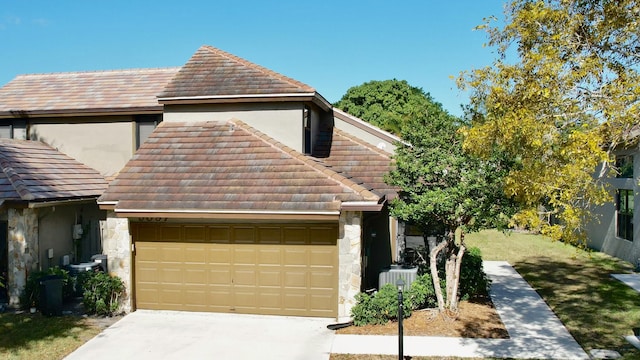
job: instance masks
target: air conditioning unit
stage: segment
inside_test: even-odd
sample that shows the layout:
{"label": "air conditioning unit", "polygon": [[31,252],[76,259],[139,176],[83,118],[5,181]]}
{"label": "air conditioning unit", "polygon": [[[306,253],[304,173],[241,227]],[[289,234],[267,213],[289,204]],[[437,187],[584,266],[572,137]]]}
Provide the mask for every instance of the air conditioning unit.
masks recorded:
{"label": "air conditioning unit", "polygon": [[395,286],[398,279],[402,278],[404,282],[404,291],[408,290],[412,282],[416,280],[418,272],[418,268],[416,267],[414,268],[394,268],[383,270],[379,275],[379,289],[386,284],[391,284]]}

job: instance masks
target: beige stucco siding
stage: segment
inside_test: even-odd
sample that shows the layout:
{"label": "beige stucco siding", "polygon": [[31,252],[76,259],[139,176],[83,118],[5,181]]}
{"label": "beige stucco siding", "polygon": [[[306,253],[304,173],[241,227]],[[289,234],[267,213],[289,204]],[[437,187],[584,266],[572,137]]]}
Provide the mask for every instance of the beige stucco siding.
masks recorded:
{"label": "beige stucco siding", "polygon": [[259,104],[227,104],[191,105],[165,105],[164,122],[192,122],[215,121],[227,121],[231,119],[239,119],[254,128],[268,135],[287,146],[301,152],[303,151],[303,132],[302,125],[303,103],[274,103],[268,104],[263,103]]}
{"label": "beige stucco siding", "polygon": [[97,170],[103,175],[107,177],[117,174],[132,156],[135,149],[135,125],[130,117],[111,117],[108,122],[97,119],[79,119],[72,122],[64,122],[64,119],[50,120],[43,122],[32,121],[30,128],[30,139],[44,142],[83,163]]}
{"label": "beige stucco siding", "polygon": [[383,138],[375,135],[373,132],[365,130],[366,126],[360,127],[355,126],[337,117],[334,117],[334,126],[339,129],[348,133],[381,149],[390,154],[394,153],[396,147],[393,142]]}

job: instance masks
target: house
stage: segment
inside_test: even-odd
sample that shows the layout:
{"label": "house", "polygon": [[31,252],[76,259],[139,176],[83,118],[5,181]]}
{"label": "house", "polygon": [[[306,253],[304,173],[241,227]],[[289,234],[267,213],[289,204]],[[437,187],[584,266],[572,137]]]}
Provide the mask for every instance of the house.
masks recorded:
{"label": "house", "polygon": [[640,227],[633,225],[638,223],[638,216],[640,212],[640,201],[638,197],[640,192],[638,177],[640,173],[640,156],[637,144],[616,151],[616,166],[618,170],[615,176],[606,179],[610,188],[610,200],[603,205],[593,209],[596,220],[587,225],[588,246],[592,248],[627,261],[640,267]]}
{"label": "house", "polygon": [[180,68],[22,75],[0,89],[0,122],[10,136],[45,142],[97,171],[112,182],[96,202],[103,217],[99,221],[102,251],[108,258],[109,270],[123,279],[127,288],[126,309],[166,309],[348,318],[357,292],[377,286],[378,273],[395,259],[400,245],[397,222],[389,217],[388,202],[397,192],[385,184],[382,177],[389,170],[396,137],[331,106],[314,88],[211,46],[203,46]]}

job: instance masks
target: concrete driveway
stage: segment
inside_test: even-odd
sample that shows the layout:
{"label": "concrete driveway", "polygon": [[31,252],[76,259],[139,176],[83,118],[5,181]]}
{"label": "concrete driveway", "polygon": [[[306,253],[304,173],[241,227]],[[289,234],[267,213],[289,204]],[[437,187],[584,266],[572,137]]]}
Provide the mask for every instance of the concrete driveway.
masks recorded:
{"label": "concrete driveway", "polygon": [[229,359],[328,360],[334,337],[334,332],[327,329],[327,325],[334,323],[334,319],[229,314],[139,310],[129,314],[69,355],[66,359],[73,360],[154,359]]}

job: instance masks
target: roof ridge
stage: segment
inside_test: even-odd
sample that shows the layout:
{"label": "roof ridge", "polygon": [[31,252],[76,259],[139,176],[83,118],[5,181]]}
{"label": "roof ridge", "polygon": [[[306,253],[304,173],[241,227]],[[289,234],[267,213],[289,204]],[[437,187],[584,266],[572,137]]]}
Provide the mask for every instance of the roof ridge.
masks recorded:
{"label": "roof ridge", "polygon": [[133,68],[117,69],[95,70],[87,70],[64,72],[53,72],[33,73],[19,74],[14,78],[34,76],[51,75],[64,75],[87,74],[95,74],[112,73],[133,72],[146,71],[144,72],[158,71],[162,71],[179,70],[182,66],[174,66],[170,67],[164,67],[142,68]]}
{"label": "roof ridge", "polygon": [[375,201],[379,200],[380,196],[377,195],[363,186],[354,182],[350,179],[326,166],[322,165],[317,161],[310,161],[310,159],[314,159],[306,156],[274,139],[268,135],[254,128],[238,119],[232,119],[228,122],[238,126],[249,133],[259,138],[275,148],[287,154],[293,158],[299,161],[341,185],[350,189],[361,196],[366,200]]}
{"label": "roof ridge", "polygon": [[317,92],[314,88],[298,80],[289,77],[260,65],[225,51],[210,45],[203,45],[201,48],[212,52],[218,55],[223,56],[229,59],[242,64],[243,65],[259,71],[266,75],[274,77],[279,80],[284,81],[292,85],[300,87],[305,89],[311,92]]}

